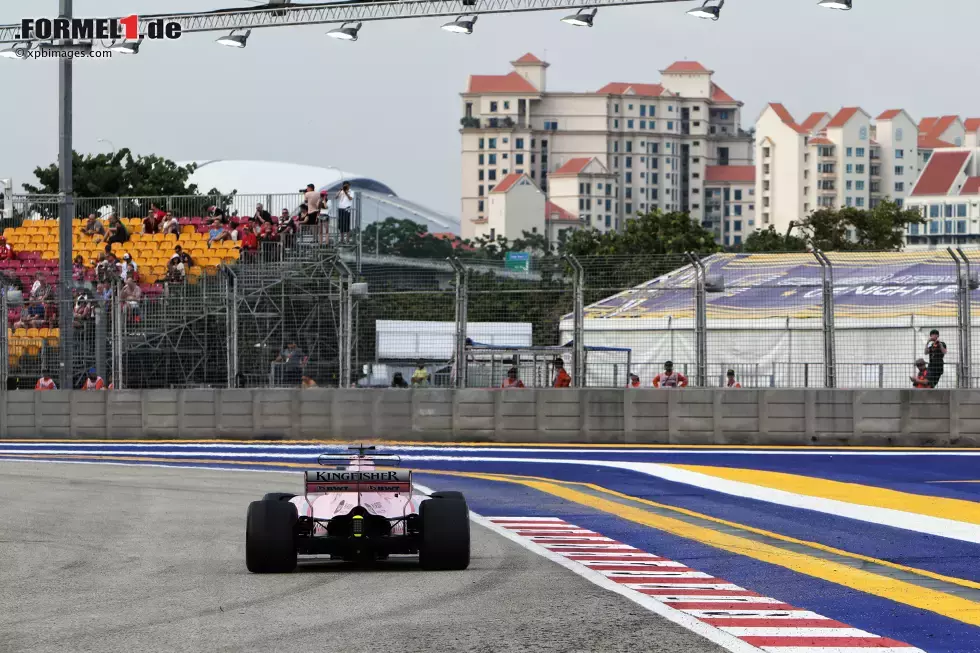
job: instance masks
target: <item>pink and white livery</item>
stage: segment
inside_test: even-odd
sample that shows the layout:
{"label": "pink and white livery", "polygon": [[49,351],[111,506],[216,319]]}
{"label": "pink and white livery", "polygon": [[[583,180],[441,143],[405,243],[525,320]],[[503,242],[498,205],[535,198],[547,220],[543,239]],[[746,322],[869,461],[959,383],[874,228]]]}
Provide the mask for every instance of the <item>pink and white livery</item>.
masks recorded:
{"label": "pink and white livery", "polygon": [[430,570],[455,570],[468,568],[470,556],[469,510],[462,494],[454,491],[435,492],[419,501],[414,491],[411,470],[399,469],[399,456],[367,453],[375,446],[350,446],[351,454],[321,454],[317,461],[322,468],[304,471],[304,494],[270,493],[249,505],[246,518],[246,567],[253,573],[286,573],[295,569],[301,556],[328,556],[332,559],[364,561],[386,559],[390,555],[418,555],[421,567]]}

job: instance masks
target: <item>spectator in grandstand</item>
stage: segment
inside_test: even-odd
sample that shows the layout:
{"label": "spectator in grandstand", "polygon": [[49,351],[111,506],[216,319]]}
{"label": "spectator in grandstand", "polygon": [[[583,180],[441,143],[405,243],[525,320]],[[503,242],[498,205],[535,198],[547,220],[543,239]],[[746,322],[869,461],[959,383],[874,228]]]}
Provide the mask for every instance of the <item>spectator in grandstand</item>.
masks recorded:
{"label": "spectator in grandstand", "polygon": [[123,311],[127,316],[139,314],[139,302],[142,297],[142,291],[134,278],[130,277],[125,282],[120,292],[120,299],[123,303]]}
{"label": "spectator in grandstand", "polygon": [[12,247],[8,244],[5,237],[0,236],[0,260],[9,260],[13,258],[13,251]]}
{"label": "spectator in grandstand", "polygon": [[167,214],[167,212],[159,208],[155,203],[151,203],[149,214],[149,216],[153,217],[156,223],[159,224]]}
{"label": "spectator in grandstand", "polygon": [[411,385],[414,387],[427,387],[430,383],[430,373],[426,370],[424,360],[419,360],[417,366],[411,378]]}
{"label": "spectator in grandstand", "polygon": [[95,214],[89,214],[85,227],[83,229],[83,233],[90,236],[97,236],[100,238],[95,241],[98,242],[105,236],[105,226],[101,220],[99,220]]}
{"label": "spectator in grandstand", "polygon": [[939,332],[936,328],[930,331],[930,336],[925,349],[925,353],[928,357],[929,362],[928,369],[928,377],[931,388],[936,388],[943,373],[944,369],[944,357],[947,352],[947,348],[944,342],[939,340]]}
{"label": "spectator in grandstand", "polygon": [[727,370],[727,382],[725,387],[730,388],[742,388],[741,384],[736,379],[735,371],[732,369]]}
{"label": "spectator in grandstand", "polygon": [[629,373],[629,386],[635,388],[641,387],[640,379],[638,375],[634,373]]}
{"label": "spectator in grandstand", "polygon": [[252,226],[244,223],[241,227],[241,241],[240,252],[256,252],[258,249],[258,238]]}
{"label": "spectator in grandstand", "polygon": [[151,211],[149,215],[142,220],[142,234],[155,234],[159,233],[159,230],[162,216],[167,215],[160,211],[161,217],[156,217],[158,211]]}
{"label": "spectator in grandstand", "polygon": [[353,201],[352,194],[350,188],[350,183],[345,181],[341,189],[337,194],[337,217],[339,237],[340,244],[344,244],[350,242],[351,220],[351,209]]}
{"label": "spectator in grandstand", "polygon": [[172,257],[168,262],[165,280],[170,283],[180,283],[184,281],[186,274],[186,269],[184,264],[179,257]]}
{"label": "spectator in grandstand", "polygon": [[401,372],[396,372],[393,376],[391,387],[400,388],[408,388],[409,384],[405,381]]}
{"label": "spectator in grandstand", "polygon": [[227,218],[225,214],[224,210],[219,207],[213,205],[208,208],[208,217],[212,218],[216,218],[223,224],[227,222]]}
{"label": "spectator in grandstand", "polygon": [[277,242],[279,238],[274,224],[270,222],[262,222],[258,229],[258,237],[261,242]]}
{"label": "spectator in grandstand", "polygon": [[301,190],[300,192],[304,192],[304,200],[307,208],[309,223],[314,224],[318,221],[319,215],[322,207],[321,204],[322,201],[321,196],[315,189],[315,185],[311,183],[306,186],[305,192]]}
{"label": "spectator in grandstand", "polygon": [[43,374],[38,380],[36,384],[35,389],[40,391],[57,390],[57,387],[53,379],[49,375]]}
{"label": "spectator in grandstand", "polygon": [[929,388],[930,386],[928,375],[928,371],[926,361],[922,358],[920,358],[915,361],[915,365],[918,371],[916,376],[909,376],[914,388]]}
{"label": "spectator in grandstand", "polygon": [[43,301],[48,299],[51,294],[51,286],[49,285],[44,277],[43,273],[38,272],[32,285],[29,296],[31,301]]}
{"label": "spectator in grandstand", "polygon": [[176,245],[175,248],[174,253],[171,257],[171,260],[177,258],[184,264],[185,268],[189,268],[193,266],[194,262],[188,253],[184,251],[180,245]]}
{"label": "spectator in grandstand", "polygon": [[304,203],[300,208],[300,212],[298,218],[298,223],[301,225],[316,225],[318,221],[316,216],[311,215],[306,205]]}
{"label": "spectator in grandstand", "polygon": [[87,376],[82,386],[82,390],[101,390],[105,389],[105,384],[103,378],[97,374],[96,368],[90,368],[87,373]]}
{"label": "spectator in grandstand", "polygon": [[180,224],[176,217],[173,216],[172,212],[167,211],[162,223],[161,228],[162,233],[166,235],[170,233],[179,237],[180,233]]}
{"label": "spectator in grandstand", "polygon": [[554,364],[556,371],[556,376],[553,383],[553,387],[571,387],[571,377],[564,367],[564,362],[562,358],[556,357]]}
{"label": "spectator in grandstand", "polygon": [[674,372],[672,361],[666,361],[664,367],[664,371],[655,376],[652,383],[654,387],[685,387],[689,384],[686,376],[679,372]]}
{"label": "spectator in grandstand", "polygon": [[277,357],[274,362],[280,364],[283,383],[290,385],[297,383],[301,378],[301,371],[303,364],[304,354],[295,343],[288,343],[286,347],[280,353]]}
{"label": "spectator in grandstand", "polygon": [[91,295],[87,290],[83,290],[76,299],[73,313],[74,325],[80,328],[83,322],[89,319],[93,316],[93,299]]}
{"label": "spectator in grandstand", "polygon": [[96,297],[102,300],[107,301],[111,300],[113,291],[111,285],[107,283],[103,282],[96,285]]}
{"label": "spectator in grandstand", "polygon": [[504,380],[501,385],[502,388],[526,388],[522,381],[518,377],[518,371],[516,367],[511,367],[508,371],[507,376]]}
{"label": "spectator in grandstand", "polygon": [[209,234],[208,245],[209,246],[219,237],[225,232],[224,226],[222,224],[220,220],[215,219],[211,223],[210,228],[208,234]]}
{"label": "spectator in grandstand", "polygon": [[129,233],[125,226],[119,219],[117,216],[113,215],[109,221],[109,226],[105,242],[109,245],[116,243],[126,243],[129,239]]}
{"label": "spectator in grandstand", "polygon": [[118,265],[121,279],[124,281],[131,279],[137,282],[139,278],[138,271],[138,265],[133,261],[132,257],[128,252],[123,256],[123,261]]}
{"label": "spectator in grandstand", "polygon": [[263,222],[273,222],[273,219],[269,211],[263,208],[263,204],[260,203],[256,205],[256,210],[253,217],[257,220]]}
{"label": "spectator in grandstand", "polygon": [[278,233],[291,235],[295,234],[297,229],[296,224],[291,218],[288,209],[283,209],[279,217],[277,228]]}
{"label": "spectator in grandstand", "polygon": [[73,264],[72,275],[73,281],[78,282],[84,281],[86,269],[82,255],[77,255],[74,260]]}

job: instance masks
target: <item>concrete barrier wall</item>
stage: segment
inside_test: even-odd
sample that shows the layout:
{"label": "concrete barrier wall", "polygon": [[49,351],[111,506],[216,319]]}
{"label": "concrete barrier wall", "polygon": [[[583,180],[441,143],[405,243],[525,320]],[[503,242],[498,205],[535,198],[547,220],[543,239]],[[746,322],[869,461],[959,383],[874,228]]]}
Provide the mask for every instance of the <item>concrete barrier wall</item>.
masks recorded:
{"label": "concrete barrier wall", "polygon": [[959,446],[980,446],[980,390],[732,390],[686,388],[682,390],[644,389],[534,389],[501,391],[478,389],[397,389],[225,390],[7,391],[0,401],[0,438],[232,439],[308,439],[592,443]]}

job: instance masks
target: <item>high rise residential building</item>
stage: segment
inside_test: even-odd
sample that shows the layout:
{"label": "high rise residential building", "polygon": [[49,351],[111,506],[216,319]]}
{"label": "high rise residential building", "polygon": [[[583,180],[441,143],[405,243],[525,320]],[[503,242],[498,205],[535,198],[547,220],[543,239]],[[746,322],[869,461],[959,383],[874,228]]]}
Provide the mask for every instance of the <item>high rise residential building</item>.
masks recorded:
{"label": "high rise residential building", "polygon": [[[602,230],[621,229],[628,218],[653,209],[688,212],[692,219],[712,228],[721,241],[724,214],[706,210],[705,180],[707,169],[753,165],[752,135],[741,130],[741,104],[713,82],[713,72],[697,62],[681,60],[662,70],[660,83],[612,82],[593,92],[551,91],[547,85],[548,63],[529,53],[511,62],[512,70],[504,75],[471,75],[466,92],[462,93],[461,232],[468,239],[487,225],[490,193],[508,174],[526,174],[553,204],[575,218],[563,217],[562,223],[589,226]],[[522,235],[505,233],[511,240]]]}
{"label": "high rise residential building", "polygon": [[884,111],[873,120],[861,107],[844,107],[835,114],[815,111],[799,124],[783,104],[771,103],[764,110],[756,123],[757,195],[757,227],[764,229],[771,225],[781,233],[787,232],[791,222],[798,222],[818,209],[849,207],[869,209],[886,199],[903,204],[917,178],[919,155],[919,132],[915,123],[905,111],[900,109]]}

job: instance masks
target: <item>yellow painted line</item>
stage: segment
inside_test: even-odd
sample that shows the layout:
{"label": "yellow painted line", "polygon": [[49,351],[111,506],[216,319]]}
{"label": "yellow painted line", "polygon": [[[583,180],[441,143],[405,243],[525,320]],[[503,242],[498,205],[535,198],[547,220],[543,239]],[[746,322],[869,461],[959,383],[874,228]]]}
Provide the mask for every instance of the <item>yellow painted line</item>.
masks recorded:
{"label": "yellow painted line", "polygon": [[942,480],[938,481],[926,481],[927,483],[938,484],[944,484],[967,483],[980,483],[980,480]]}
{"label": "yellow painted line", "polygon": [[873,507],[884,508],[980,525],[980,502],[904,492],[873,486],[829,480],[823,478],[776,472],[746,469],[679,464],[665,464],[665,466],[700,473],[709,476],[802,495]]}
{"label": "yellow painted line", "polygon": [[[934,447],[902,447],[848,446],[834,447],[814,445],[705,445],[596,443],[518,443],[496,442],[451,442],[364,440],[371,444],[389,446],[424,446],[441,448],[462,447],[517,448],[596,448],[619,449],[677,449],[730,450],[764,450],[853,451],[915,451],[932,452],[945,451]],[[351,440],[234,440],[140,439],[0,439],[0,448],[4,444],[42,444],[47,443],[68,444],[113,444],[123,446],[133,444],[202,444],[218,446],[250,445],[259,446],[294,445],[316,445],[327,446],[352,445]],[[980,451],[980,447],[974,448],[958,447],[948,449],[948,453]]]}
{"label": "yellow painted line", "polygon": [[944,616],[975,626],[980,626],[980,603],[935,590],[879,575],[832,561],[784,549],[738,536],[691,524],[674,518],[661,516],[605,499],[598,498],[554,483],[538,481],[514,480],[513,482],[650,527],[703,543],[709,546],[778,566],[803,574]]}
{"label": "yellow painted line", "polygon": [[[824,569],[816,563],[828,563],[829,561],[731,535],[724,534],[672,518],[659,516],[628,506],[573,490],[565,486],[587,487],[595,491],[773,538],[778,540],[796,544],[973,589],[980,589],[980,583],[895,563],[838,549],[818,543],[799,539],[681,508],[629,495],[588,483],[558,481],[544,477],[437,470],[411,469],[414,473],[464,477],[523,485],[639,523],[735,553],[778,565],[832,582],[838,582],[832,572],[817,574],[803,570]],[[173,459],[137,456],[85,456],[68,454],[63,456],[29,455],[22,456],[29,458],[62,458],[67,460],[84,458],[111,461],[162,462],[300,468],[309,468],[309,464],[282,462],[247,462],[206,459]],[[804,566],[780,564],[776,551],[792,556],[794,564],[805,558],[813,563]],[[838,583],[864,592],[863,587],[879,587],[875,584],[858,586],[844,582]],[[974,625],[980,625],[980,604],[969,602],[978,611]],[[860,572],[876,579],[890,580],[868,572]],[[894,581],[904,586],[919,587],[902,581]],[[837,567],[854,569],[838,563],[829,563]],[[707,539],[700,536],[708,533],[715,534]],[[887,598],[892,595],[869,592]],[[917,603],[907,603],[919,607]]]}

